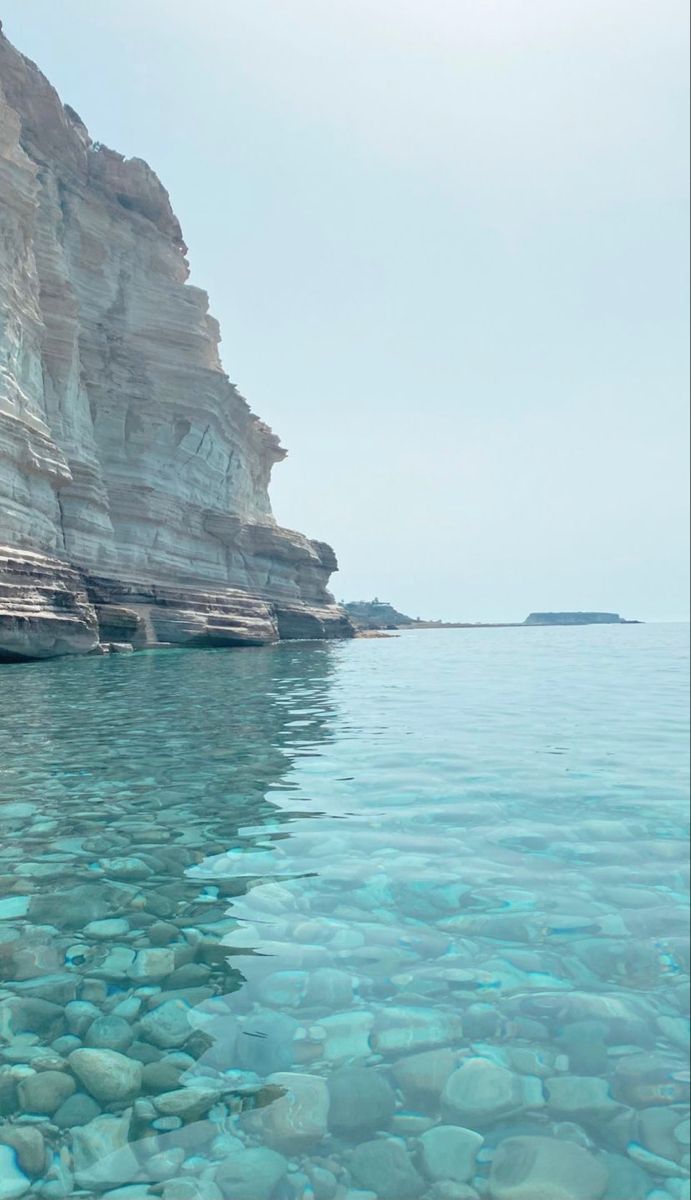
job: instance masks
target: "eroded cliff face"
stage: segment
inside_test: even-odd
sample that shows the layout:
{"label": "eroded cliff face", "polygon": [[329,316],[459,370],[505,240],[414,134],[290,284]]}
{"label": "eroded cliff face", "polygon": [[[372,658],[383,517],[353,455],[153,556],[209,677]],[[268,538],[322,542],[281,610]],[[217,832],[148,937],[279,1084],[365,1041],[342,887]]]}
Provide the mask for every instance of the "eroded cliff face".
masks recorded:
{"label": "eroded cliff face", "polygon": [[281,636],[350,636],[352,627],[325,587],[337,564],[331,548],[276,525],[267,496],[271,468],[285,454],[273,432],[255,416],[223,371],[218,354],[219,333],[204,292],[188,284],[186,248],[167,193],[148,165],[93,143],[77,113],[62,104],[47,79],[0,34],[0,548],[0,656],[39,656],[88,650],[117,632],[136,645],[166,642],[266,642]]}

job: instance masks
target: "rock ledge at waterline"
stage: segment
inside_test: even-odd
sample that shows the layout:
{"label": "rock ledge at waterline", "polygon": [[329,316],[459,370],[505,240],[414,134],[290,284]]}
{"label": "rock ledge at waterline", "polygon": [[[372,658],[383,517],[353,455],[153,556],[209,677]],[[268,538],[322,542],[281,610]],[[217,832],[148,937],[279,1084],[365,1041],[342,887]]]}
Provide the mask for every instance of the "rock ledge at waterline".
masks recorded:
{"label": "rock ledge at waterline", "polygon": [[0,658],[40,658],[91,651],[101,643],[160,644],[261,644],[283,638],[352,636],[352,625],[326,588],[337,561],[330,547],[276,525],[267,495],[271,468],[286,455],[274,433],[254,414],[223,371],[218,354],[219,333],[204,292],[188,284],[186,248],[167,193],[149,166],[92,142],[80,118],[59,97],[35,65],[16,51],[0,32]]}

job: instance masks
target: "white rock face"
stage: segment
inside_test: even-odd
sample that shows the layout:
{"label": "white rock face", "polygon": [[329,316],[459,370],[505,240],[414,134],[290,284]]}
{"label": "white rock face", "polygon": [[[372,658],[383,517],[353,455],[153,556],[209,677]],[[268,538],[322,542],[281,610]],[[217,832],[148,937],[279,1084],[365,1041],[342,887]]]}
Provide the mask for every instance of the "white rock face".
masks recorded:
{"label": "white rock face", "polygon": [[[71,639],[64,627],[51,650],[49,625],[61,608],[46,595],[35,613],[22,612],[21,551],[27,551],[29,580],[41,555],[46,580],[68,565],[75,568],[92,604],[122,608],[133,595],[135,641],[266,641],[279,636],[349,636],[350,625],[325,588],[336,561],[330,548],[275,525],[267,488],[272,467],[285,454],[274,434],[255,416],[224,372],[218,356],[219,333],[202,291],[187,284],[186,248],[166,191],[144,161],[125,158],[91,140],[79,117],[61,102],[45,77],[0,35],[0,543],[14,562],[10,580],[0,564],[0,654],[81,652],[96,644],[96,612]],[[4,608],[12,625],[6,638]]]}

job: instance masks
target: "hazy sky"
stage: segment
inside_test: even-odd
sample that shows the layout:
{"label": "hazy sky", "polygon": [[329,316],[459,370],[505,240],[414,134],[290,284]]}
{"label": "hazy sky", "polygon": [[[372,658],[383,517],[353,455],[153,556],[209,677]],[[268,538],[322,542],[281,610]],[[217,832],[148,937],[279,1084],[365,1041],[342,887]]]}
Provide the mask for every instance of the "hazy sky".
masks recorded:
{"label": "hazy sky", "polygon": [[275,472],[272,498],[279,522],[333,543],[342,566],[333,586],[338,598],[384,597],[414,615],[466,619],[521,619],[531,609],[598,608],[649,619],[686,616],[687,44],[685,0],[154,0],[3,0],[6,34],[40,66],[101,142],[150,161],[169,190],[189,245],[193,281],[208,290],[222,329],[224,366],[258,413],[276,429],[291,453]]}

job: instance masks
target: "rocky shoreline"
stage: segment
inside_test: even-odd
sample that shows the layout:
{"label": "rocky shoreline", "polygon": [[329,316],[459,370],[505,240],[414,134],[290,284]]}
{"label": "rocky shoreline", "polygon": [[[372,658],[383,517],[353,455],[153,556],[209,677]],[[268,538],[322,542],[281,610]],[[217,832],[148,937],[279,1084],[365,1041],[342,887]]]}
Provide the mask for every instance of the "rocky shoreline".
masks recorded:
{"label": "rocky shoreline", "polygon": [[0,663],[78,654],[101,653],[180,646],[212,647],[262,646],[282,640],[353,637],[354,630],[345,613],[338,606],[264,597],[235,589],[189,587],[98,578],[61,561],[25,551],[0,547]]}

